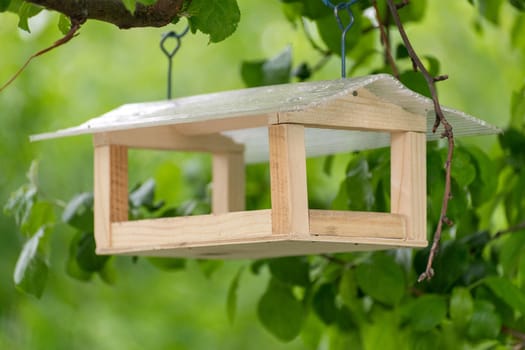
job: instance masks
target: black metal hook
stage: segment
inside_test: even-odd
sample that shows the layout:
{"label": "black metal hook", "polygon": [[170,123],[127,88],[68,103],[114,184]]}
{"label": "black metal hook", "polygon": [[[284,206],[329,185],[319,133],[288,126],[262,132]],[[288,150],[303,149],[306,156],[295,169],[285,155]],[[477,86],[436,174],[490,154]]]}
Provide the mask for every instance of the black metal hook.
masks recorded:
{"label": "black metal hook", "polygon": [[[167,32],[162,34],[162,37],[160,43],[160,47],[162,51],[168,59],[167,85],[167,98],[171,100],[172,90],[172,62],[173,58],[179,49],[181,45],[181,38],[186,35],[189,30],[189,24],[180,34],[174,31]],[[176,45],[170,50],[166,48],[166,41],[171,38],[175,39]]]}

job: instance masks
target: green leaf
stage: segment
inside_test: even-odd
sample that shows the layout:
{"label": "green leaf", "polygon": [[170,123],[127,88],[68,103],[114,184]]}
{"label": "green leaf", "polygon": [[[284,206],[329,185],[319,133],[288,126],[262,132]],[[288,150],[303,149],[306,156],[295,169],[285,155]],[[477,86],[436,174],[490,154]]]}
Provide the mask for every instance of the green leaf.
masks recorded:
{"label": "green leaf", "polygon": [[110,260],[105,264],[104,264],[103,268],[97,272],[101,279],[106,283],[110,285],[114,285],[117,279],[117,272],[114,266],[111,262],[111,260]]}
{"label": "green leaf", "polygon": [[84,270],[90,272],[94,272],[99,271],[102,269],[109,258],[109,256],[101,255],[97,255],[95,252],[96,246],[94,236],[92,232],[86,232],[81,234],[79,239],[77,242],[76,255],[76,259],[79,267]]}
{"label": "green leaf", "polygon": [[62,14],[60,14],[59,18],[58,27],[62,34],[66,35],[69,31],[71,27],[71,23],[69,18],[66,16]]}
{"label": "green leaf", "polygon": [[514,7],[520,11],[524,11],[525,13],[525,0],[509,0],[509,1]]}
{"label": "green leaf", "polygon": [[87,232],[93,232],[94,225],[93,202],[93,193],[80,193],[71,199],[67,204],[62,214],[62,221],[82,231]]}
{"label": "green leaf", "polygon": [[239,281],[244,267],[241,267],[233,279],[228,290],[227,299],[227,313],[230,323],[233,323],[234,321],[237,308],[237,293],[239,285]]}
{"label": "green leaf", "polygon": [[11,2],[11,0],[0,0],[0,12],[3,12],[7,10]]}
{"label": "green leaf", "polygon": [[479,207],[488,200],[492,198],[497,189],[498,183],[498,169],[494,167],[494,163],[485,152],[476,147],[463,145],[462,149],[469,153],[470,157],[473,159],[477,175],[475,179],[469,187],[472,198],[472,203],[474,207]]}
{"label": "green leaf", "polygon": [[369,167],[369,164],[365,156],[362,154],[350,160],[346,172],[346,178],[344,184],[344,194],[346,202],[345,206],[334,209],[350,209],[358,211],[360,210],[364,211],[372,209],[375,199],[374,194],[374,190],[372,182],[372,174]]}
{"label": "green leaf", "polygon": [[496,25],[499,24],[499,21],[501,6],[503,4],[503,0],[477,0],[478,4],[478,10],[481,15],[489,21]]}
{"label": "green leaf", "polygon": [[38,14],[43,8],[30,3],[24,1],[21,5],[18,11],[19,18],[19,22],[18,24],[19,28],[28,32],[30,32],[30,29],[28,23],[28,19]]}
{"label": "green leaf", "polygon": [[408,6],[406,6],[399,10],[399,14],[402,22],[405,23],[412,22],[416,22],[420,21],[423,17],[425,13],[427,5],[427,0],[419,0],[417,1],[411,1]]}
{"label": "green leaf", "polygon": [[466,327],[472,316],[474,308],[474,303],[470,292],[467,288],[461,287],[456,287],[452,290],[449,307],[450,311],[450,317],[454,323],[456,325],[460,328]]}
{"label": "green leaf", "polygon": [[[510,125],[516,129],[522,129],[525,125],[525,84],[520,90],[512,93],[511,104],[511,121]],[[523,16],[523,23],[524,23],[523,27],[525,28],[525,16]],[[523,37],[523,32],[519,34]]]}
{"label": "green leaf", "polygon": [[257,311],[258,317],[263,326],[272,334],[282,341],[288,342],[294,339],[300,332],[305,316],[305,312],[303,306],[300,301],[295,298],[290,287],[283,284],[277,281],[271,280],[266,291],[261,298],[258,304]]}
{"label": "green leaf", "polygon": [[515,234],[510,235],[502,242],[500,247],[498,256],[501,267],[505,276],[510,278],[514,277],[517,271],[519,261],[525,250],[525,232],[522,231]]}
{"label": "green leaf", "polygon": [[245,62],[242,63],[241,74],[243,80],[247,87],[251,87],[280,84],[289,82],[290,80],[292,64],[292,54],[291,47],[287,46],[283,51],[276,56],[268,60]]}
{"label": "green leaf", "polygon": [[301,332],[301,340],[307,350],[318,350],[322,338],[325,325],[319,321],[320,320],[311,313],[308,313],[305,320],[304,320]]}
{"label": "green leaf", "polygon": [[467,331],[470,338],[474,340],[487,339],[491,339],[495,338],[499,335],[502,323],[499,315],[495,311],[494,305],[487,301],[481,300],[475,300],[474,305],[474,311]]}
{"label": "green leaf", "polygon": [[297,8],[301,16],[304,16],[314,20],[323,17],[333,14],[330,8],[323,4],[323,2],[319,0],[306,0],[284,1],[281,0],[283,3],[290,4]]}
{"label": "green leaf", "polygon": [[525,36],[521,34],[525,32],[525,11],[515,18],[511,33],[511,43],[513,47],[521,51],[522,53],[525,52]]}
{"label": "green leaf", "polygon": [[406,289],[404,272],[400,266],[395,261],[392,257],[384,253],[378,253],[373,256],[371,262],[359,265],[356,269],[356,278],[358,286],[362,291],[378,301],[390,305],[395,305],[399,303],[404,295]]}
{"label": "green leaf", "polygon": [[317,290],[314,295],[312,302],[312,306],[314,310],[320,319],[322,321],[326,324],[329,325],[333,323],[337,320],[337,314],[338,310],[335,302],[336,296],[333,283],[323,283]]}
{"label": "green leaf", "polygon": [[28,216],[22,224],[20,228],[21,232],[27,236],[30,236],[34,233],[38,231],[40,227],[44,226],[48,227],[53,225],[55,217],[54,206],[50,203],[41,201],[37,201],[32,207]]}
{"label": "green leaf", "polygon": [[[434,277],[428,282],[428,286],[432,291],[439,292],[448,292],[461,277],[468,267],[469,250],[466,244],[454,240],[450,240],[441,244],[441,248],[435,258],[433,266],[435,271],[446,271],[446,273],[436,273]],[[421,273],[424,269],[428,258],[429,249],[417,251],[414,261],[417,273]]]}
{"label": "green leaf", "polygon": [[192,14],[189,20],[192,31],[199,30],[205,34],[209,34],[210,42],[219,42],[225,39],[234,33],[240,20],[240,11],[236,0],[192,0],[187,12]]}
{"label": "green leaf", "polygon": [[494,276],[485,278],[484,282],[492,291],[495,295],[512,308],[518,311],[522,314],[525,314],[525,294],[517,287],[513,284],[507,279],[502,277]]}
{"label": "green leaf", "polygon": [[[398,10],[399,15],[401,19],[402,23],[415,22],[420,21],[423,17],[425,13],[427,5],[427,0],[420,0],[416,1],[410,1],[409,5],[402,8]],[[377,3],[379,11],[381,14],[381,18],[386,18],[388,12],[388,16],[390,16],[386,1],[378,1]],[[390,25],[393,26],[395,25],[394,21],[390,21]]]}
{"label": "green leaf", "polygon": [[525,155],[522,151],[525,147],[525,133],[518,129],[510,127],[502,134],[498,135],[501,147],[506,151],[508,156],[506,160],[508,162],[515,168],[520,169],[525,163]]}
{"label": "green leaf", "polygon": [[398,44],[396,51],[395,58],[398,59],[409,58],[409,54],[407,49],[404,44]]}
{"label": "green leaf", "polygon": [[432,56],[424,56],[424,57],[428,63],[427,69],[431,76],[435,76],[434,77],[438,75],[440,70],[440,63],[438,59]]}
{"label": "green leaf", "polygon": [[155,191],[156,184],[154,179],[150,178],[139,186],[139,187],[133,190],[129,195],[129,200],[132,206],[139,207],[143,206],[147,208],[152,208],[154,209],[158,207],[153,204],[154,199]]}
{"label": "green leaf", "polygon": [[405,320],[409,322],[413,330],[419,332],[427,332],[439,325],[445,320],[447,313],[447,308],[445,300],[442,296],[430,294],[426,294],[409,303],[403,310]]}
{"label": "green leaf", "polygon": [[224,261],[222,260],[197,260],[198,265],[201,271],[202,271],[206,278],[211,278],[214,272],[224,265]]}
{"label": "green leaf", "polygon": [[310,267],[306,257],[286,257],[282,258],[279,258],[268,260],[268,266],[273,277],[285,284],[296,285],[306,287],[310,284],[309,271]]}
{"label": "green leaf", "polygon": [[5,215],[13,216],[18,227],[22,227],[27,221],[31,213],[31,210],[37,198],[37,187],[32,184],[26,184],[21,186],[18,190],[11,194],[4,208]]}
{"label": "green leaf", "polygon": [[[457,183],[461,187],[465,187],[472,183],[476,177],[476,169],[468,153],[464,151],[461,147],[456,147],[455,150],[452,162],[452,177]],[[445,162],[445,159],[442,160]]]}
{"label": "green leaf", "polygon": [[355,271],[352,269],[346,269],[343,273],[339,285],[339,294],[343,303],[350,307],[354,306],[358,301],[357,295],[358,293],[358,288],[355,275]]}
{"label": "green leaf", "polygon": [[17,288],[22,291],[40,298],[42,296],[46,283],[48,271],[48,266],[43,253],[43,249],[42,245],[44,241],[45,231],[44,227],[42,227],[25,243],[17,261],[14,272],[14,282]]}
{"label": "green leaf", "polygon": [[414,70],[410,70],[404,72],[400,74],[400,81],[408,88],[422,95],[430,98],[431,97],[429,89],[425,79],[422,73],[413,71]]}
{"label": "green leaf", "polygon": [[294,2],[282,1],[282,10],[285,17],[292,25],[295,25],[295,21],[301,18],[303,11],[303,7],[302,3],[298,2]]}
{"label": "green leaf", "polygon": [[136,4],[137,0],[122,0],[123,3],[126,9],[132,14],[134,14],[136,8]]}
{"label": "green leaf", "polygon": [[153,257],[149,257],[151,258],[147,258],[147,259],[152,265],[161,270],[168,271],[174,271],[184,269],[186,266],[186,261],[188,260],[181,258],[169,258]]}
{"label": "green leaf", "polygon": [[151,5],[155,4],[158,0],[135,0],[138,2],[144,5]]}

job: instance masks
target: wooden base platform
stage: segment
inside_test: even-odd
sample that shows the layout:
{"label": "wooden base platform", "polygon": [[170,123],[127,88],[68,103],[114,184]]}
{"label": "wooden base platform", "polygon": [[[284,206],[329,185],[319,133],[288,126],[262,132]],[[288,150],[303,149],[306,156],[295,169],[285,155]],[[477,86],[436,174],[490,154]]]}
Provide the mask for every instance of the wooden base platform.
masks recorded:
{"label": "wooden base platform", "polygon": [[120,222],[112,223],[111,246],[98,246],[97,254],[111,254],[218,259],[266,258],[284,256],[387,249],[399,247],[426,247],[427,240],[406,240],[406,218],[402,215],[386,213],[310,210],[307,225],[309,232],[295,232],[288,234],[272,234],[272,210],[258,210],[219,214]]}

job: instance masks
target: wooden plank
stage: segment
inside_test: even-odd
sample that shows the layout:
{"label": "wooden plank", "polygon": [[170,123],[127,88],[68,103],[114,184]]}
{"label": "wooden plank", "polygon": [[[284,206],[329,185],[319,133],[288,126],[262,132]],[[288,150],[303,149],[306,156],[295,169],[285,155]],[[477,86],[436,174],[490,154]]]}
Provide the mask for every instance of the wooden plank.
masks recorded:
{"label": "wooden plank", "polygon": [[151,219],[112,223],[113,248],[123,250],[144,247],[152,247],[166,245],[173,247],[189,247],[203,243],[214,244],[246,240],[258,237],[267,237],[271,235],[271,210],[259,210],[257,211],[249,211],[181,217]]}
{"label": "wooden plank", "polygon": [[391,138],[391,213],[400,214],[407,216],[407,239],[422,241],[426,239],[426,137],[424,133],[407,132],[405,133],[392,133]]}
{"label": "wooden plank", "polygon": [[94,217],[95,239],[98,247],[110,247],[112,244],[112,239],[111,222],[126,221],[128,218],[128,169],[127,150],[126,146],[109,145],[104,146],[96,146],[94,152]]}
{"label": "wooden plank", "polygon": [[306,176],[306,159],[304,139],[304,127],[300,125],[292,125],[282,124],[269,126],[269,153],[271,188],[272,224],[273,234],[309,234],[307,187]]}
{"label": "wooden plank", "polygon": [[358,95],[345,95],[338,99],[332,100],[325,104],[321,104],[313,108],[299,111],[278,113],[278,123],[292,123],[301,124],[310,127],[379,131],[389,132],[394,131],[409,131],[426,132],[426,117],[413,114],[396,105],[384,102],[363,88],[354,92]]}
{"label": "wooden plank", "polygon": [[[185,257],[209,259],[253,259],[286,256],[333,253],[357,251],[370,251],[406,247],[426,247],[426,241],[407,241],[403,238],[399,239],[353,237],[325,235],[311,236],[272,235],[269,230],[266,235],[245,237],[233,240],[195,241],[182,242],[178,239],[162,239],[162,244],[158,244],[158,239],[154,239],[150,242],[147,238],[139,241],[135,241],[133,246],[116,246],[109,248],[97,248],[97,254],[115,254],[174,257]],[[271,230],[270,213],[267,209],[266,214],[267,219],[266,228]],[[199,221],[196,216],[194,222]],[[115,227],[123,224],[114,224]],[[167,231],[171,227],[166,227]]]}
{"label": "wooden plank", "polygon": [[325,235],[332,236],[355,237],[369,238],[372,245],[375,238],[404,238],[406,231],[406,218],[402,215],[386,213],[368,212],[336,211],[326,210],[309,210],[310,230],[310,234],[317,236],[321,236]]}
{"label": "wooden plank", "polygon": [[219,214],[235,211],[242,211],[245,207],[245,172],[244,157],[243,153],[214,153],[212,160],[212,213]]}
{"label": "wooden plank", "polygon": [[234,130],[264,127],[270,124],[277,124],[277,113],[268,113],[270,114],[252,115],[228,117],[216,120],[210,120],[179,124],[175,126],[177,131],[185,135],[202,135]]}
{"label": "wooden plank", "polygon": [[94,145],[107,145],[111,144],[122,145],[134,148],[150,149],[171,150],[203,152],[243,152],[244,146],[236,143],[229,138],[219,134],[215,134],[191,136],[184,135],[179,132],[175,126],[161,126],[115,131],[94,134]]}

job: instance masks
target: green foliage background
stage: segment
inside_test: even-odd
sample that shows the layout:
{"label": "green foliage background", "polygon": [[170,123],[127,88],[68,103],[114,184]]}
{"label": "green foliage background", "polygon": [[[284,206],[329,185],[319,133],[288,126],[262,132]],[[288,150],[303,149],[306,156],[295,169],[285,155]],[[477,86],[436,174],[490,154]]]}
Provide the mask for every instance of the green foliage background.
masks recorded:
{"label": "green foliage background", "polygon": [[[66,203],[78,193],[92,191],[92,147],[88,136],[30,144],[27,135],[75,125],[125,103],[162,99],[165,95],[166,62],[157,45],[164,28],[120,31],[105,23],[87,22],[77,39],[37,59],[0,97],[0,203],[7,203],[11,193],[23,184],[32,159],[39,159],[39,198],[53,207],[56,224],[45,236],[50,248],[46,290],[40,299],[16,292],[12,278],[17,258],[28,236],[21,235],[12,217],[0,216],[2,238],[0,275],[0,349],[145,349],[246,349],[361,348],[365,349],[438,348],[465,348],[486,349],[510,346],[511,341],[501,330],[501,325],[524,332],[523,230],[493,241],[490,237],[498,230],[523,222],[523,152],[524,94],[520,91],[525,83],[525,17],[507,2],[475,1],[428,1],[422,17],[407,25],[408,33],[420,55],[438,58],[441,72],[449,74],[451,79],[438,85],[442,102],[504,128],[512,127],[499,142],[496,136],[458,140],[455,198],[450,213],[458,227],[448,233],[436,266],[438,276],[431,282],[417,285],[414,265],[421,266],[424,253],[397,252],[335,256],[333,261],[318,257],[276,260],[253,266],[251,261],[212,263],[186,262],[184,268],[164,273],[145,259],[111,258],[103,272],[86,283],[66,275],[70,240],[82,239],[74,228],[62,223],[60,203]],[[306,61],[311,68],[321,57],[308,43],[295,19],[296,29],[286,17],[297,13],[297,3],[305,3],[304,14],[316,18],[309,1],[292,2],[284,13],[280,1],[238,0],[241,16],[236,33],[220,44],[209,44],[210,38],[202,33],[186,36],[174,62],[174,96],[183,96],[245,87],[262,83],[258,71],[272,57],[291,58],[290,70]],[[153,177],[156,182],[155,203],[161,200],[182,210],[192,198],[202,199],[196,209],[206,206],[206,187],[210,177],[208,156],[146,152],[131,152],[131,185]],[[309,194],[312,207],[348,206],[347,173],[366,170],[374,175],[375,207],[381,207],[381,181],[386,160],[380,150],[361,155],[335,155],[329,174],[322,171],[327,159],[309,159]],[[0,82],[7,80],[29,55],[53,42],[62,34],[57,30],[58,15],[43,14],[30,22],[31,34],[15,30],[18,20],[11,12],[0,15]],[[429,154],[429,235],[433,230],[441,194],[443,150],[433,145]],[[260,165],[248,167],[248,203],[252,208],[268,205],[266,168]],[[339,61],[334,56],[312,79],[331,79],[339,77]],[[372,34],[365,35],[350,54],[350,68],[361,49],[380,48]],[[355,70],[354,75],[367,74],[382,67],[381,55],[376,55]],[[319,35],[313,30],[314,41],[331,40],[324,23]],[[262,82],[277,83],[287,79],[282,70]],[[142,207],[135,215],[151,215]],[[400,65],[408,70],[410,64],[405,60]]]}

